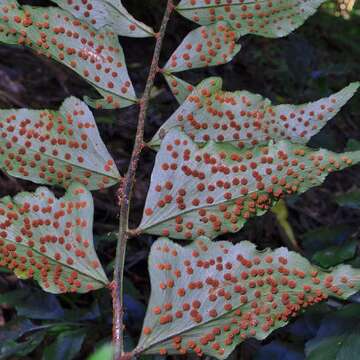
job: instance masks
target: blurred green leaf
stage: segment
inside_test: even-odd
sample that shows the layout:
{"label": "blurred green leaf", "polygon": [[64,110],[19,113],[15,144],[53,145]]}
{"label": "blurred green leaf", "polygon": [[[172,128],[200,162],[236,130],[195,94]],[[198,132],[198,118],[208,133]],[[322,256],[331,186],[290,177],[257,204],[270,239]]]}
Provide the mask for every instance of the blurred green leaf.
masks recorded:
{"label": "blurred green leaf", "polygon": [[61,306],[55,295],[44,292],[34,288],[22,288],[6,293],[0,294],[0,303],[15,307],[18,316],[26,317],[32,319],[37,319],[50,320],[61,319],[64,315],[64,311]]}
{"label": "blurred green leaf", "polygon": [[355,209],[360,209],[360,190],[355,190],[344,194],[339,195],[335,197],[335,201],[341,206],[347,207]]}
{"label": "blurred green leaf", "polygon": [[321,302],[307,309],[306,312],[293,322],[289,324],[286,330],[287,333],[294,338],[304,340],[308,340],[316,335],[319,328],[322,320],[326,314],[327,314],[332,310],[326,302]]}
{"label": "blurred green leaf", "polygon": [[53,343],[52,343],[44,349],[43,360],[71,360],[78,354],[81,349],[83,343],[86,336],[84,329],[79,330],[67,331],[60,334]]}
{"label": "blurred green leaf", "polygon": [[49,327],[46,325],[37,325],[28,319],[21,318],[17,318],[7,323],[1,327],[0,336],[0,344],[7,342],[5,341],[14,340],[20,338],[25,334],[29,332],[38,330],[43,329]]}
{"label": "blurred green leaf", "polygon": [[36,349],[40,345],[43,340],[45,336],[45,332],[37,332],[27,336],[25,340],[21,342],[17,342],[13,340],[6,341],[6,342],[0,345],[0,359],[7,359],[11,356],[17,356],[19,359],[27,355]]}
{"label": "blurred green leaf", "polygon": [[344,224],[338,224],[340,225],[328,226],[323,226],[309,231],[302,235],[302,245],[305,250],[306,254],[311,257],[314,252],[318,251],[323,250],[330,246],[338,246],[344,243],[350,236],[354,229],[352,226]]}
{"label": "blurred green leaf", "polygon": [[360,336],[360,327],[359,323],[360,315],[360,304],[351,304],[336,312],[333,312],[324,317],[316,337],[306,343],[306,347],[305,351],[307,356],[306,360],[348,360],[357,359],[360,352],[360,344],[359,340]]}
{"label": "blurred green leaf", "polygon": [[[0,359],[8,359],[9,357],[14,355],[19,356],[24,356],[33,351],[42,341],[45,335],[45,330],[51,327],[51,325],[37,325],[28,319],[21,318],[17,318],[10,321],[2,327],[0,333]],[[19,340],[23,337],[22,341]]]}
{"label": "blurred green leaf", "polygon": [[254,360],[267,360],[271,359],[272,360],[303,360],[304,358],[303,352],[301,346],[295,346],[291,344],[281,341],[275,340],[263,346],[257,351],[255,355]]}
{"label": "blurred green leaf", "polygon": [[89,360],[112,360],[113,354],[113,349],[111,344],[110,343],[102,346],[102,347],[95,351],[95,353],[91,355],[88,359]]}
{"label": "blurred green leaf", "polygon": [[281,228],[284,232],[290,244],[293,249],[298,250],[299,246],[296,239],[291,225],[288,220],[288,211],[286,203],[282,198],[271,210],[271,212],[275,215],[278,222]]}
{"label": "blurred green leaf", "polygon": [[360,150],[360,141],[354,139],[350,139],[350,141],[349,139],[346,145],[346,151],[353,151]]}
{"label": "blurred green leaf", "polygon": [[360,268],[360,256],[358,256],[354,259],[349,261],[348,264],[352,266],[352,267],[359,268]]}
{"label": "blurred green leaf", "polygon": [[100,317],[100,310],[99,305],[97,301],[95,301],[87,307],[78,308],[78,307],[68,310],[65,311],[64,319],[68,321],[75,322],[88,321],[92,321]]}
{"label": "blurred green leaf", "polygon": [[351,240],[339,246],[333,246],[329,247],[324,250],[318,251],[312,256],[312,261],[313,261],[323,267],[327,268],[341,263],[351,259],[355,256],[357,248],[357,243],[355,240]]}

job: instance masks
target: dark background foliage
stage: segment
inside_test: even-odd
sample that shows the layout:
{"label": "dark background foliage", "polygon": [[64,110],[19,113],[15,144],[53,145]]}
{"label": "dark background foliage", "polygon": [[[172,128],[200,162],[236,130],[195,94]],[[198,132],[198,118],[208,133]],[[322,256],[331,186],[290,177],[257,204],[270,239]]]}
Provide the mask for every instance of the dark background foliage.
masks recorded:
{"label": "dark background foliage", "polygon": [[[187,72],[180,76],[194,84],[208,76],[223,76],[226,90],[244,89],[265,95],[277,103],[302,103],[326,96],[359,79],[360,69],[360,10],[354,10],[349,21],[333,15],[334,3],[328,3],[302,27],[286,38],[272,39],[249,36],[241,38],[242,50],[233,62],[224,66]],[[41,292],[34,283],[19,281],[11,273],[0,270],[0,359],[37,359],[54,360],[86,359],[96,347],[111,338],[111,300],[107,289],[81,296],[76,294],[55,296]],[[289,213],[288,224],[292,227],[297,243],[308,258],[323,266],[331,266],[344,261],[360,267],[359,238],[360,208],[360,165],[342,172],[331,175],[322,187],[313,189],[300,196],[288,198],[286,204]],[[275,332],[263,342],[252,340],[243,343],[230,358],[236,359],[280,359],[295,360],[308,359],[323,360],[342,359],[357,360],[360,349],[360,297],[355,296],[345,303],[332,300],[315,306],[288,326]],[[93,91],[84,81],[62,65],[37,56],[25,49],[0,45],[0,107],[57,108],[69,94],[80,97]],[[126,343],[129,348],[135,344],[140,331],[150,289],[147,267],[147,256],[154,237],[145,235],[129,242],[125,272],[126,292]],[[137,107],[122,110],[95,112],[100,132],[122,173],[126,171],[136,129]],[[104,191],[94,192],[95,206],[95,241],[98,253],[110,277],[114,259],[118,216],[115,187]],[[360,140],[360,97],[358,94],[312,142],[311,146],[340,151],[348,147],[360,147],[360,142],[352,141],[347,144],[348,139]],[[227,237],[235,242],[244,239],[252,240],[261,248],[267,247],[292,246],[287,235],[272,212],[251,221],[238,233]],[[143,91],[155,40],[122,38],[121,42],[124,48],[130,74],[138,94]],[[156,82],[146,126],[146,140],[150,138],[178,105],[160,76]],[[134,227],[139,223],[155,155],[152,151],[146,150],[142,156],[136,184],[131,213],[131,223]],[[134,16],[157,29],[159,25],[166,0],[123,0],[124,4]],[[162,64],[194,25],[177,15],[172,20],[165,42],[162,58]],[[0,173],[0,196],[13,195],[22,190],[33,190],[37,185],[9,177]],[[48,6],[50,2],[34,0],[32,4]],[[346,196],[341,196],[350,191],[359,191]]]}

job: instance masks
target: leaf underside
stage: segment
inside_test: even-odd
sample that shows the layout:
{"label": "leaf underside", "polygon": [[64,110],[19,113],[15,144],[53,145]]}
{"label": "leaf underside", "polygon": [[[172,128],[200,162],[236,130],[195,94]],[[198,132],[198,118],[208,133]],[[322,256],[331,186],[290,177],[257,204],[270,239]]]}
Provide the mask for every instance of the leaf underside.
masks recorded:
{"label": "leaf underside", "polygon": [[135,351],[147,354],[175,354],[193,352],[199,355],[205,354],[224,360],[238,344],[251,337],[261,340],[265,338],[275,329],[285,326],[291,318],[297,315],[304,309],[331,296],[345,299],[360,289],[360,271],[343,264],[327,272],[312,265],[297,253],[289,251],[285,248],[259,251],[248,240],[235,245],[225,241],[213,242],[203,237],[198,239],[188,246],[182,247],[164,238],[157,240],[152,247],[149,260],[149,270],[151,278],[152,291],[141,338]]}
{"label": "leaf underside", "polygon": [[257,94],[253,94],[247,91],[239,91],[231,92],[222,90],[222,79],[211,77],[199,83],[185,101],[161,127],[155,135],[149,144],[155,149],[159,147],[162,138],[171,128],[179,126],[197,143],[203,144],[211,140],[218,142],[229,142],[241,148],[267,143],[270,139],[277,140],[285,139],[297,143],[305,144],[328,123],[356,92],[359,87],[359,82],[352,83],[340,91],[326,98],[300,105],[272,105],[270,100]]}
{"label": "leaf underside", "polygon": [[181,0],[177,7],[177,11],[183,16],[196,23],[203,25],[208,25],[220,21],[225,21],[229,23],[239,35],[254,34],[266,37],[275,38],[285,36],[303,24],[305,20],[315,13],[317,9],[325,0],[274,0],[245,2],[242,0]]}
{"label": "leaf underside", "polygon": [[87,1],[81,0],[53,0],[58,6],[71,13],[75,17],[87,22],[93,27],[97,29],[100,29],[105,26],[110,26],[114,32],[121,36],[134,37],[140,38],[154,36],[154,31],[148,26],[132,17],[121,3],[121,0],[91,0]]}
{"label": "leaf underside", "polygon": [[22,192],[13,198],[5,197],[0,200],[0,266],[5,266],[14,272],[21,279],[34,278],[45,291],[53,293],[74,292],[83,293],[106,286],[108,281],[96,254],[93,244],[92,226],[93,222],[93,204],[91,193],[82,185],[78,183],[72,183],[63,198],[56,199],[53,193],[44,187],[38,188],[35,193]]}
{"label": "leaf underside", "polygon": [[322,183],[330,172],[340,170],[360,161],[360,151],[349,152],[340,154],[325,150],[314,150],[305,146],[283,141],[276,143],[270,142],[267,147],[257,146],[250,150],[238,148],[230,144],[211,142],[201,149],[185,134],[179,128],[174,128],[166,136],[157,155],[142,220],[139,229],[147,233],[167,236],[179,239],[194,239],[201,235],[213,238],[226,232],[238,232],[250,217],[264,214],[286,194],[298,194]]}
{"label": "leaf underside", "polygon": [[115,34],[107,27],[97,31],[85,22],[75,18],[67,12],[59,8],[51,7],[44,8],[40,7],[20,6],[16,1],[0,0],[0,41],[7,43],[26,46],[38,53],[53,59],[69,67],[106,96],[104,100],[109,108],[118,108],[132,105],[137,102],[136,96],[126,67],[123,51]]}
{"label": "leaf underside", "polygon": [[178,102],[180,104],[184,103],[186,99],[189,95],[194,89],[194,86],[179,78],[170,73],[163,72],[164,77],[171,91]]}
{"label": "leaf underside", "polygon": [[32,181],[36,183],[56,185],[67,187],[73,180],[86,185],[88,189],[95,190],[113,185],[119,181],[120,176],[114,162],[101,139],[93,116],[86,104],[73,97],[66,99],[58,111],[20,109],[0,110],[0,154],[1,168],[8,173],[13,176]]}
{"label": "leaf underside", "polygon": [[224,22],[218,22],[218,23],[206,26],[199,27],[192,31],[184,38],[182,42],[172,55],[167,63],[164,67],[164,70],[170,72],[177,72],[204,67],[224,64],[232,60],[235,55],[240,51],[241,46],[235,43],[238,38],[236,34],[228,24]]}

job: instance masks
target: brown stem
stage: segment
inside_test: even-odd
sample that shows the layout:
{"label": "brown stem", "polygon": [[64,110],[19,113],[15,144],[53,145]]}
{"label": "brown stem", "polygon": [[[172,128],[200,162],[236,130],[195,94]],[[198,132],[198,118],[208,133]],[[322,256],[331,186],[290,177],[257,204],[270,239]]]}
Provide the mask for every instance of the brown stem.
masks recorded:
{"label": "brown stem", "polygon": [[130,202],[140,155],[144,143],[143,138],[145,121],[150,98],[151,90],[153,86],[156,75],[159,69],[158,65],[163,41],[170,16],[174,8],[173,0],[168,0],[167,5],[159,32],[156,36],[156,43],[152,61],[148,77],[143,95],[139,102],[140,106],[135,141],[128,170],[126,175],[122,182],[118,192],[119,205],[120,209],[119,231],[116,252],[115,265],[113,279],[111,286],[113,303],[113,334],[114,360],[127,359],[132,355],[124,353],[123,330],[124,330],[123,319],[124,310],[123,305],[123,278],[126,248],[127,241],[129,237],[128,223]]}

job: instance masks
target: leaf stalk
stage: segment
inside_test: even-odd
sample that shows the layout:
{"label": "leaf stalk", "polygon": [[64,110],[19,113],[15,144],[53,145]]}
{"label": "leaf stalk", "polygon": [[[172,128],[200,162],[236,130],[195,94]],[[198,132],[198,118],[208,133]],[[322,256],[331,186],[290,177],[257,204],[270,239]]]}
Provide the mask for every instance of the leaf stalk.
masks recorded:
{"label": "leaf stalk", "polygon": [[118,198],[120,210],[118,240],[116,250],[115,265],[113,277],[113,281],[111,285],[113,305],[113,334],[114,360],[125,360],[131,358],[133,354],[126,354],[124,351],[124,329],[123,318],[124,314],[123,293],[123,282],[125,259],[127,241],[131,232],[128,228],[129,218],[129,210],[133,187],[135,181],[138,164],[144,141],[144,128],[151,92],[155,78],[159,68],[159,62],[163,41],[166,31],[167,25],[174,8],[173,0],[168,0],[160,29],[156,37],[156,42],[151,65],[144,92],[139,102],[140,107],[139,111],[135,141],[127,173],[121,184],[118,194]]}

